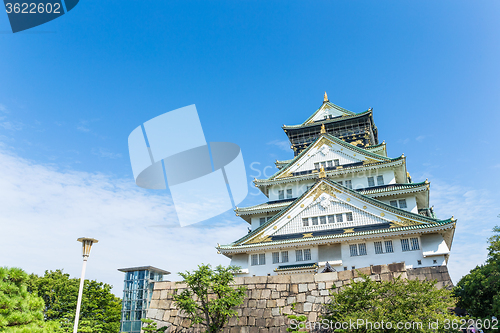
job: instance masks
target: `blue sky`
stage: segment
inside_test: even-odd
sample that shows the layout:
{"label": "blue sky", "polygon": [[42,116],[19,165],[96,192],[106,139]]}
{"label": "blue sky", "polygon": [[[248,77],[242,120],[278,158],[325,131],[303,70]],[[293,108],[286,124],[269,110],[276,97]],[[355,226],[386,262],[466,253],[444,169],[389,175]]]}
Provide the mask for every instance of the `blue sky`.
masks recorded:
{"label": "blue sky", "polygon": [[[19,266],[32,273],[61,267],[74,276],[80,275],[79,249],[75,239],[83,234],[101,239],[95,250],[93,269],[89,262],[88,277],[102,280],[122,288],[119,267],[152,264],[174,272],[193,268],[200,262],[229,263],[212,248],[239,238],[246,229],[245,223],[231,212],[191,228],[175,228],[176,218],[167,194],[136,189],[128,159],[127,136],[136,126],[162,113],[195,103],[208,141],[236,142],[242,149],[250,181],[258,173],[250,168],[250,164],[261,171],[276,160],[293,156],[280,125],[302,123],[321,103],[324,90],[334,103],[357,113],[373,107],[380,140],[386,140],[391,158],[405,153],[413,181],[431,180],[431,202],[440,218],[457,217],[458,226],[449,267],[455,282],[471,268],[485,260],[485,241],[494,225],[500,223],[498,136],[500,93],[500,2],[494,1],[177,1],[147,2],[82,0],[71,12],[51,22],[22,33],[11,34],[6,14],[0,14],[0,166],[3,170],[0,191],[0,233],[9,236],[0,246],[0,265]],[[262,202],[265,197],[250,194],[241,206]],[[189,136],[189,118],[183,125]]]}

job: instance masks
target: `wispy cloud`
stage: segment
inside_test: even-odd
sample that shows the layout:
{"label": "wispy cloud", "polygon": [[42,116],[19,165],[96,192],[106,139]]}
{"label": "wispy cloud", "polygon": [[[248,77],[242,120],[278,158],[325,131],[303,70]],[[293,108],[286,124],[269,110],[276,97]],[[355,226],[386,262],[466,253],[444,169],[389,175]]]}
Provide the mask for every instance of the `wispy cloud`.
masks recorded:
{"label": "wispy cloud", "polygon": [[101,148],[94,148],[91,150],[92,154],[105,158],[112,159],[122,158],[122,154],[118,153],[114,153],[104,148],[100,147]]}
{"label": "wispy cloud", "polygon": [[9,120],[8,121],[6,117],[0,117],[0,127],[6,130],[13,131],[18,131],[23,129],[24,128],[24,124],[20,122],[16,121]]}
{"label": "wispy cloud", "polygon": [[421,135],[417,137],[416,140],[416,141],[421,142],[427,137],[423,135]]}
{"label": "wispy cloud", "polygon": [[290,150],[290,142],[286,140],[275,140],[268,142],[267,145],[272,145],[276,146],[280,149],[289,152]]}
{"label": "wispy cloud", "polygon": [[76,126],[78,127],[76,127],[78,131],[86,133],[90,132],[90,128],[87,127],[87,123],[81,122],[80,123],[80,124]]}
{"label": "wispy cloud", "polygon": [[494,195],[486,190],[469,188],[458,184],[448,184],[438,181],[433,181],[431,191],[431,204],[435,205],[435,210],[439,218],[445,219],[453,215],[457,220],[457,225],[449,263],[448,264],[453,281],[457,283],[461,277],[469,273],[470,270],[480,264],[484,263],[487,253],[487,238],[492,234],[492,229],[496,224],[500,224],[500,220],[495,216],[500,212]]}
{"label": "wispy cloud", "polygon": [[[75,238],[84,236],[97,238],[101,241],[93,247],[87,270],[87,277],[113,284],[115,293],[121,296],[123,276],[117,268],[152,265],[174,272],[196,268],[199,263],[228,264],[230,259],[216,253],[215,246],[218,242],[222,244],[231,242],[246,233],[246,224],[229,212],[217,219],[217,224],[204,223],[193,227],[180,228],[170,196],[157,191],[147,191],[136,187],[132,179],[122,179],[102,174],[59,170],[53,167],[38,164],[20,157],[0,145],[0,211],[0,230],[3,237],[0,246],[2,265],[21,267],[29,272],[41,274],[47,269],[63,268],[74,277],[79,276],[81,267],[81,249]],[[178,276],[172,275],[171,279],[176,280]]]}

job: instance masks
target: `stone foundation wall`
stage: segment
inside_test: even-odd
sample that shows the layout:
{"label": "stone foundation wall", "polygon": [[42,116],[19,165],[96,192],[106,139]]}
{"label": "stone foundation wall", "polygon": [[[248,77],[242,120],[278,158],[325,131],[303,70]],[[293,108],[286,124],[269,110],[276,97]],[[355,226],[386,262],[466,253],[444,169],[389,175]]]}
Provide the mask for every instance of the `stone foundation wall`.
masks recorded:
{"label": "stone foundation wall", "polygon": [[[397,263],[393,264],[373,266],[359,269],[328,273],[279,275],[273,276],[239,277],[235,278],[235,285],[243,285],[247,287],[246,297],[243,304],[237,308],[239,319],[231,318],[223,332],[235,332],[256,333],[261,332],[270,333],[285,332],[289,322],[286,314],[303,314],[307,316],[309,321],[315,321],[321,312],[323,304],[329,301],[329,293],[332,286],[341,287],[349,284],[353,281],[358,281],[360,273],[369,275],[371,279],[378,281],[388,281],[399,276],[405,279],[436,280],[438,288],[451,287],[452,283],[446,266],[405,269],[405,263]],[[175,290],[179,293],[186,288],[185,284],[173,282],[156,282],[147,316],[157,322],[159,327],[169,326],[166,332],[201,332],[205,330],[195,327],[189,329],[190,323],[175,306],[173,302],[173,294]],[[293,311],[292,304],[296,304]]]}

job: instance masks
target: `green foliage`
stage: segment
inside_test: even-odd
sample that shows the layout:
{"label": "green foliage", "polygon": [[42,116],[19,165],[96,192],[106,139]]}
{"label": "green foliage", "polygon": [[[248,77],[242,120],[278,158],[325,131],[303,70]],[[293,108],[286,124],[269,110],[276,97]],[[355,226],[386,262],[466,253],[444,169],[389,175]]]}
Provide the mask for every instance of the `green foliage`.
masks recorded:
{"label": "green foliage", "polygon": [[477,267],[471,270],[469,274],[461,278],[453,291],[458,300],[457,306],[466,310],[472,316],[478,318],[490,318],[494,315],[498,316],[500,312],[500,227],[496,226],[493,230],[496,234],[489,238],[488,257],[486,264]]}
{"label": "green foliage", "polygon": [[301,332],[304,332],[300,330],[305,328],[305,322],[307,321],[307,317],[304,315],[298,315],[300,316],[294,315],[287,315],[287,317],[293,321],[294,321],[295,324],[294,327],[295,328],[289,327],[285,330],[288,332],[296,333]]}
{"label": "green foliage", "polygon": [[214,269],[209,265],[201,264],[198,268],[192,272],[178,273],[184,278],[183,282],[187,284],[187,288],[177,295],[174,295],[174,301],[177,307],[186,313],[187,317],[191,320],[191,325],[198,324],[203,324],[206,328],[206,332],[213,333],[220,332],[230,317],[237,316],[237,312],[233,308],[243,303],[246,289],[244,286],[234,287],[232,284],[234,280],[234,274],[239,271],[239,267],[231,266],[228,267],[218,266]]}
{"label": "green foliage", "polygon": [[[60,323],[63,332],[72,332],[76,307],[79,285],[79,279],[75,278],[70,278],[69,274],[65,274],[60,270],[54,271],[46,271],[44,276],[31,275],[29,289],[42,297],[45,303],[44,314],[46,320]],[[79,332],[86,333],[115,333],[119,332],[120,325],[121,305],[121,300],[112,294],[110,285],[101,282],[85,280],[84,286],[79,325]]]}
{"label": "green foliage", "polygon": [[29,279],[28,274],[18,268],[14,268],[0,267],[0,332],[5,333],[50,333],[57,332],[59,328],[56,322],[48,324],[44,322],[43,314],[44,304],[43,299],[28,291],[27,284]]}
{"label": "green foliage", "polygon": [[[333,323],[360,323],[360,326],[337,330],[334,332],[437,332],[454,332],[458,330],[446,329],[444,325],[458,319],[458,318],[450,314],[448,308],[454,307],[454,300],[451,296],[451,292],[445,289],[437,289],[434,281],[407,280],[399,278],[389,281],[383,281],[379,282],[371,280],[368,276],[364,275],[361,281],[354,282],[339,291],[333,290],[331,294],[331,302],[324,305],[328,314],[322,317]],[[414,324],[401,330],[396,329],[398,323],[422,323],[422,325]],[[382,323],[386,324],[380,329],[365,323]],[[438,323],[438,327],[429,327],[430,323]],[[363,324],[358,320],[364,320]],[[388,322],[393,329],[389,328]]]}
{"label": "green foliage", "polygon": [[146,324],[146,326],[143,326],[142,329],[145,332],[151,332],[158,333],[165,332],[168,327],[169,326],[165,326],[161,328],[157,328],[157,323],[150,319],[144,318],[141,319],[142,323]]}

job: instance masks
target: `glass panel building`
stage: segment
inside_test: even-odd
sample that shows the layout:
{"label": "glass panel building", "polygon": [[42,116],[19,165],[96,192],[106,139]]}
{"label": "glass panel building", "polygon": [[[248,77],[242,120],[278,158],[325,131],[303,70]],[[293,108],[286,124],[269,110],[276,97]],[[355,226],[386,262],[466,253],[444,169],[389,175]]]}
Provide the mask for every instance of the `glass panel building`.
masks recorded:
{"label": "glass panel building", "polygon": [[171,273],[151,266],[144,266],[142,267],[138,267],[118,269],[120,271],[125,273],[121,320],[121,325],[120,332],[127,333],[140,333],[141,329],[141,318],[145,318],[147,309],[151,300],[153,290],[154,282],[163,281],[163,276]]}

